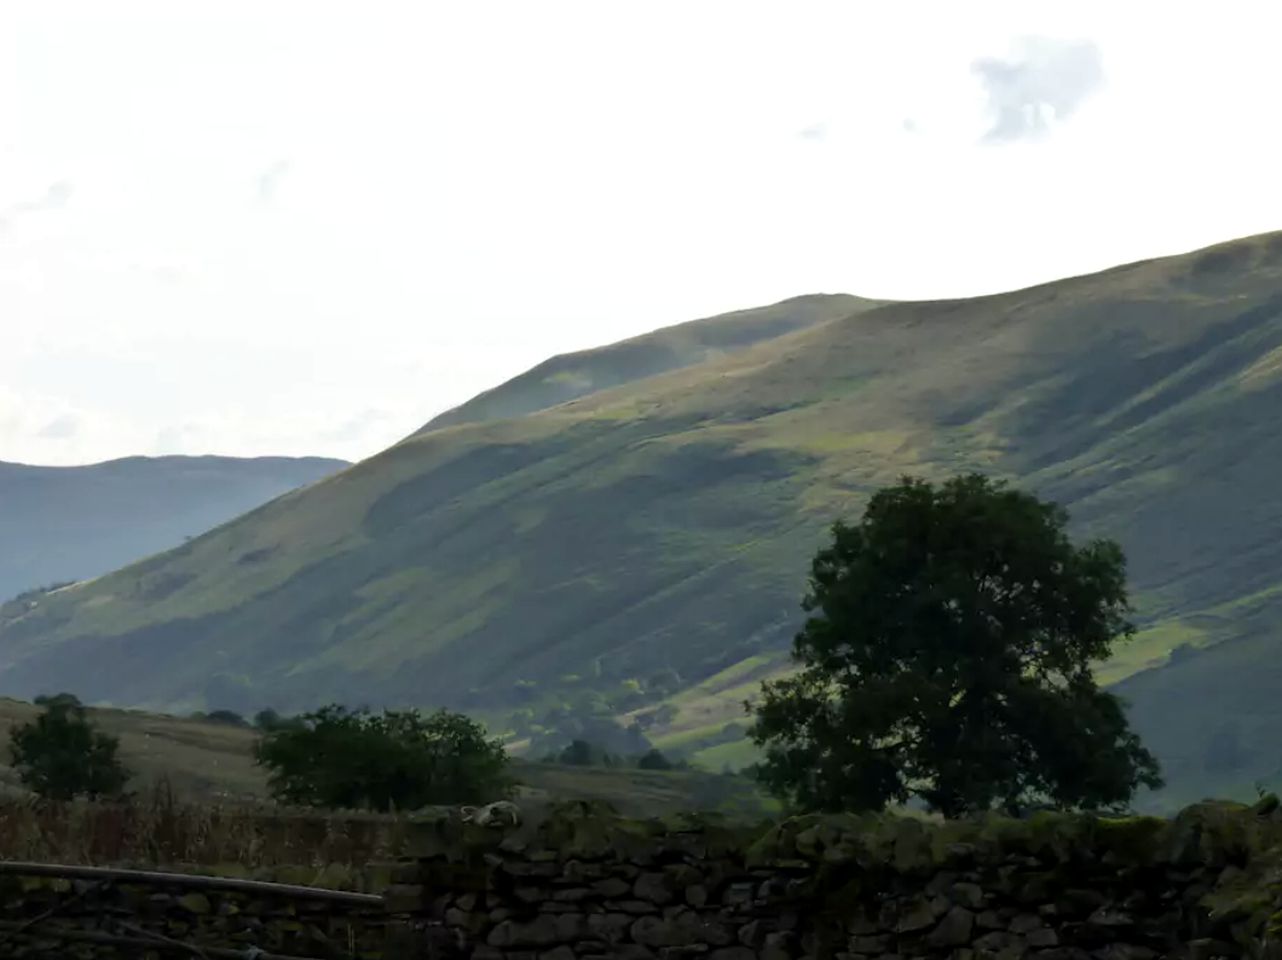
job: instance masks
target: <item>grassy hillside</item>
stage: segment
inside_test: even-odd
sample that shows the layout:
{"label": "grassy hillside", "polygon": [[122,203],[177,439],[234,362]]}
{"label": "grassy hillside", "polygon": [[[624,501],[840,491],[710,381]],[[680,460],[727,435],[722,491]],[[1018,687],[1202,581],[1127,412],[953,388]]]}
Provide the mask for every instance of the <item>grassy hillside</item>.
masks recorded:
{"label": "grassy hillside", "polygon": [[[151,713],[111,709],[90,709],[91,720],[106,732],[120,739],[120,756],[127,767],[137,775],[130,788],[145,792],[164,778],[184,797],[211,799],[215,797],[247,799],[266,795],[266,779],[252,761],[251,748],[255,735],[250,729],[183,719]],[[4,698],[0,700],[0,783],[6,792],[23,792],[17,774],[8,766],[10,730],[31,721],[42,711],[31,703]]]}
{"label": "grassy hillside", "polygon": [[523,416],[597,392],[713,359],[812,325],[866,310],[887,303],[840,294],[800,296],[766,307],[743,310],[672,326],[606,346],[553,357],[528,371],[436,417],[420,430],[419,434],[454,425]]}
{"label": "grassy hillside", "polygon": [[97,576],[177,545],[278,496],[348,466],[345,461],[323,458],[267,458],[189,457],[173,456],[155,458],[135,457],[78,467],[40,467],[0,462],[0,602],[32,588]]}
{"label": "grassy hillside", "polygon": [[[986,470],[1067,505],[1077,534],[1114,536],[1127,551],[1145,633],[1102,671],[1133,699],[1136,722],[1164,756],[1207,756],[1213,725],[1231,702],[1246,757],[1232,773],[1235,784],[1277,769],[1253,731],[1279,728],[1282,697],[1241,675],[1282,642],[1282,499],[1276,495],[1282,440],[1272,421],[1282,403],[1282,235],[1274,234],[992,297],[884,305],[793,330],[738,350],[510,419],[438,424],[379,455],[161,556],[51,597],[37,609],[0,612],[0,689],[18,695],[65,687],[93,699],[158,706],[296,707],[321,701],[436,704],[505,711],[568,689],[669,688],[676,714],[651,730],[660,739],[724,723],[735,698],[697,685],[754,657],[777,657],[796,628],[808,560],[835,516],[857,516],[870,492],[906,471],[937,477],[972,469]],[[1205,764],[1170,762],[1173,793],[1227,781]],[[1182,643],[1207,667],[1160,665]],[[1167,727],[1169,710],[1182,710],[1188,730],[1177,743]]]}
{"label": "grassy hillside", "polygon": [[[267,777],[252,761],[252,747],[258,735],[251,729],[143,712],[112,709],[90,709],[91,720],[103,730],[119,738],[121,759],[136,775],[129,787],[145,796],[163,780],[183,799],[208,803],[215,801],[260,801],[268,798]],[[749,781],[693,771],[655,771],[578,767],[516,760],[511,765],[523,806],[530,810],[550,801],[581,799],[604,799],[629,815],[648,816],[693,809],[720,810],[727,814],[755,817],[768,814],[775,808]],[[34,720],[40,709],[29,703],[0,698],[0,744],[7,745],[11,728]],[[15,771],[0,762],[0,794],[24,793]],[[0,761],[9,760],[7,749],[0,751]]]}

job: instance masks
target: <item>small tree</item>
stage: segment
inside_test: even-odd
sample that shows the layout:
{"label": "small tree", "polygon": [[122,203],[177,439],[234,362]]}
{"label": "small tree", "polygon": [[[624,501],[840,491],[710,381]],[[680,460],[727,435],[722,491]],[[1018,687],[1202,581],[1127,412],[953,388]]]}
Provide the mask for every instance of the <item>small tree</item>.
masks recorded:
{"label": "small tree", "polygon": [[301,717],[295,716],[283,716],[271,708],[266,708],[255,714],[252,723],[253,727],[264,732],[270,732],[285,729],[302,729],[305,725]]}
{"label": "small tree", "polygon": [[877,809],[915,795],[947,816],[999,806],[1014,812],[1041,800],[1058,807],[1107,808],[1125,804],[1139,786],[1161,786],[1157,762],[1129,730],[1120,701],[1096,686],[1090,665],[1109,656],[1113,642],[1131,637],[1122,550],[1102,539],[1074,548],[1065,533],[1065,511],[975,474],[949,480],[939,488],[910,478],[873,496],[859,525],[835,524],[832,543],[814,558],[805,609],[813,613],[793,643],[799,674],[765,684],[750,736],[766,753],[755,772],[771,790],[804,810]]}
{"label": "small tree", "polygon": [[673,769],[673,763],[657,748],[653,748],[639,757],[636,764],[639,769],[665,771]]}
{"label": "small tree", "polygon": [[580,766],[590,766],[601,762],[604,752],[587,741],[580,739],[575,739],[562,750],[558,757],[558,762],[562,764]]}
{"label": "small tree", "polygon": [[203,719],[207,722],[217,724],[230,726],[245,727],[249,725],[242,715],[230,710],[215,710],[205,715]]}
{"label": "small tree", "polygon": [[283,802],[322,807],[392,809],[412,809],[432,804],[487,803],[507,794],[512,786],[506,775],[507,758],[500,741],[488,739],[482,727],[465,716],[441,710],[426,716],[417,711],[385,711],[381,716],[332,705],[298,718],[297,725],[276,726],[255,747],[256,762],[271,769],[270,786],[275,797]]}
{"label": "small tree", "polygon": [[51,695],[46,694],[35,697],[34,701],[35,705],[45,707],[57,705],[65,705],[73,707],[79,707],[83,705],[76,695],[66,692],[62,692],[57,694]]}
{"label": "small tree", "polygon": [[253,726],[258,729],[264,731],[270,731],[275,729],[280,726],[282,718],[276,709],[266,708],[259,711],[254,715],[253,722]]}
{"label": "small tree", "polygon": [[117,759],[118,739],[95,730],[77,699],[66,694],[46,699],[43,712],[32,722],[12,730],[10,736],[11,763],[17,770],[22,783],[45,799],[65,802],[81,795],[94,799],[115,796],[122,792],[131,774]]}

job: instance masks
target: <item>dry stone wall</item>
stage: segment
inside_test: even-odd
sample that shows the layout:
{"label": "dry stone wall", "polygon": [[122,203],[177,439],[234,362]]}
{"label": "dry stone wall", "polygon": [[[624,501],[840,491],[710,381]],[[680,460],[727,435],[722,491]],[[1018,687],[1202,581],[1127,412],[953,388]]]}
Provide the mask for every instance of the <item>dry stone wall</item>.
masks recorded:
{"label": "dry stone wall", "polygon": [[1274,810],[1213,803],[1191,808],[1173,821],[1150,818],[1107,819],[1046,814],[1024,821],[995,818],[940,824],[890,817],[809,817],[754,831],[698,819],[638,823],[581,803],[558,811],[538,826],[504,834],[446,821],[425,825],[415,843],[418,856],[402,866],[391,899],[422,910],[420,955],[455,955],[480,960],[574,960],[584,958],[747,960],[948,958],[954,960],[1156,960],[1161,957],[1282,959],[1282,864],[1276,858],[1282,827]]}
{"label": "dry stone wall", "polygon": [[192,877],[142,877],[85,867],[73,876],[39,876],[39,865],[0,863],[0,958],[197,956],[249,960],[344,958],[352,960],[555,960],[685,958],[704,960],[945,960],[1156,960],[1160,958],[1282,960],[1282,818],[1274,801],[1255,806],[1207,803],[1190,808],[1173,820],[1040,815],[1025,821],[994,818],[936,824],[898,817],[805,817],[756,828],[734,827],[713,819],[627,820],[600,806],[573,803],[515,831],[487,829],[444,817],[410,825],[413,856],[370,868],[392,882],[382,897]]}

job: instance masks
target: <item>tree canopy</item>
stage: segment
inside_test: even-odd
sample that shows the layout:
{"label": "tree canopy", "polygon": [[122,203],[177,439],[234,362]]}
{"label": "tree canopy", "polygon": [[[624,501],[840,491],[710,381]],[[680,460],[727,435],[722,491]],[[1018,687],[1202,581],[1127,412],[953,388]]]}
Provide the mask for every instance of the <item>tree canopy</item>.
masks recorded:
{"label": "tree canopy", "polygon": [[269,727],[256,748],[256,760],[271,771],[269,783],[275,798],[288,803],[337,808],[410,809],[436,804],[487,803],[504,796],[511,787],[505,775],[507,757],[500,742],[486,738],[484,728],[466,716],[441,710],[426,715],[416,711],[385,711],[381,716],[332,705],[294,719],[294,723]]}
{"label": "tree canopy", "polygon": [[1091,665],[1108,657],[1114,644],[1132,637],[1123,551],[1111,540],[1070,543],[1065,510],[975,473],[934,484],[910,477],[873,495],[859,524],[835,523],[831,542],[814,557],[804,609],[811,614],[793,644],[799,673],[765,684],[749,736],[766,751],[756,773],[771,790],[804,810],[871,810],[915,797],[948,816],[997,807],[1016,812],[1036,802],[1063,808],[1101,809],[1124,806],[1140,786],[1161,786],[1157,763],[1129,729],[1120,700],[1097,687]]}
{"label": "tree canopy", "polygon": [[56,801],[68,801],[82,795],[93,799],[115,796],[123,791],[131,773],[117,759],[118,739],[97,730],[89,720],[79,700],[69,693],[38,699],[44,710],[35,720],[12,730],[10,736],[11,763],[17,769],[21,782],[43,798]]}
{"label": "tree canopy", "polygon": [[649,770],[673,770],[674,764],[657,748],[653,748],[638,759],[637,763],[638,769]]}

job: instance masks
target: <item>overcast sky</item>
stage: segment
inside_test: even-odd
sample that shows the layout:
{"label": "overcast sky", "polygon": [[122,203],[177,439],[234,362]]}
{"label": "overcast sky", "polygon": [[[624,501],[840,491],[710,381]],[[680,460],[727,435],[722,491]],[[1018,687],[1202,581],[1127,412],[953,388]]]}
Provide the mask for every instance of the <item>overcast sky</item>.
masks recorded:
{"label": "overcast sky", "polygon": [[0,24],[0,459],[65,465],[139,453],[371,455],[448,407],[558,352],[594,346],[682,320],[820,290],[909,299],[988,293],[1282,227],[1277,18],[1270,3],[968,3],[640,2],[376,2],[3,0]]}

